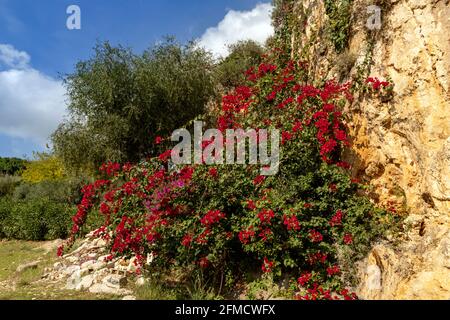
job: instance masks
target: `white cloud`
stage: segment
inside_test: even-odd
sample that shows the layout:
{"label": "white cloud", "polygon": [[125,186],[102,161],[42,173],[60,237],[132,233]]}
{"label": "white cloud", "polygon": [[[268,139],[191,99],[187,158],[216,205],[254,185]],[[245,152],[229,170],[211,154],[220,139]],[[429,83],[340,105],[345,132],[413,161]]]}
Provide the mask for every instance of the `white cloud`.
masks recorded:
{"label": "white cloud", "polygon": [[66,113],[65,94],[65,90],[61,82],[34,69],[29,65],[30,57],[26,52],[20,51],[9,45],[0,45],[0,64],[10,68],[0,72],[0,132],[11,137],[17,137],[31,140],[42,145],[47,141],[49,136],[56,128]]}
{"label": "white cloud", "polygon": [[267,38],[273,34],[273,28],[271,24],[271,12],[273,8],[270,3],[259,3],[255,8],[250,11],[239,11],[231,10],[227,13],[222,21],[215,27],[208,28],[199,40],[199,45],[204,47],[212,51],[216,57],[225,56],[228,54],[228,45],[233,44],[241,40],[251,39],[260,43],[264,43]]}
{"label": "white cloud", "polygon": [[16,50],[13,46],[6,44],[0,44],[0,63],[2,63],[8,67],[22,69],[28,67],[30,60],[30,56],[25,52]]}

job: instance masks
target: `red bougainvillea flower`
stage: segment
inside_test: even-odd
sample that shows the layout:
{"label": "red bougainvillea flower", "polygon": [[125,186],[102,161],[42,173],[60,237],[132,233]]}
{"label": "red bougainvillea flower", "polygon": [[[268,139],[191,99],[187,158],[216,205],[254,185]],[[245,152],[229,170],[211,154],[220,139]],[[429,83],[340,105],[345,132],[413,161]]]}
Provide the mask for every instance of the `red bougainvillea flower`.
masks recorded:
{"label": "red bougainvillea flower", "polygon": [[266,228],[262,230],[259,234],[259,236],[263,242],[267,241],[269,237],[270,236],[274,233],[268,228]]}
{"label": "red bougainvillea flower", "polygon": [[328,113],[333,112],[335,108],[336,107],[332,104],[327,103],[329,104],[324,104],[323,108],[323,112],[324,111]]}
{"label": "red bougainvillea flower", "polygon": [[207,244],[208,242],[207,238],[211,232],[209,229],[207,229],[201,233],[196,239],[195,242],[198,244]]}
{"label": "red bougainvillea flower", "polygon": [[283,131],[282,134],[282,140],[281,142],[283,146],[287,141],[288,141],[292,139],[293,135],[288,131]]}
{"label": "red bougainvillea flower", "polygon": [[253,226],[250,226],[248,229],[240,231],[238,235],[239,238],[242,244],[247,244],[251,241],[255,234],[254,229],[253,231]]}
{"label": "red bougainvillea flower", "polygon": [[199,264],[201,268],[207,268],[209,266],[210,262],[207,257],[202,257],[201,259],[200,257]]}
{"label": "red bougainvillea flower", "polygon": [[305,273],[300,276],[297,280],[298,284],[302,286],[304,286],[311,280],[312,276],[312,274],[308,272],[309,273]]}
{"label": "red bougainvillea flower", "polygon": [[209,210],[201,219],[200,221],[202,225],[207,226],[207,227],[212,225],[218,222],[222,219],[225,218],[225,214],[223,213],[219,210]]}
{"label": "red bougainvillea flower", "polygon": [[341,161],[336,163],[337,166],[345,169],[349,169],[351,168],[350,164],[344,161]]}
{"label": "red bougainvillea flower", "polygon": [[128,195],[132,195],[136,189],[137,187],[137,186],[134,182],[130,181],[131,182],[127,182],[122,185],[122,190]]}
{"label": "red bougainvillea flower", "polygon": [[171,155],[171,151],[170,149],[166,151],[159,155],[159,159],[162,161],[166,161]]}
{"label": "red bougainvillea flower", "polygon": [[113,202],[114,200],[116,190],[112,190],[110,191],[106,193],[105,192],[104,199],[109,202]]}
{"label": "red bougainvillea flower", "polygon": [[104,172],[105,173],[109,176],[113,176],[117,174],[120,170],[121,169],[121,165],[118,163],[109,162],[104,164],[99,168],[100,172]]}
{"label": "red bougainvillea flower", "polygon": [[296,121],[294,124],[293,128],[292,129],[293,132],[295,133],[302,130],[302,123],[300,121]]}
{"label": "red bougainvillea flower", "polygon": [[351,181],[352,183],[356,184],[360,183],[360,180],[357,178],[352,178]]}
{"label": "red bougainvillea flower", "polygon": [[211,177],[216,178],[218,176],[218,172],[216,168],[210,168],[209,170],[209,174]]}
{"label": "red bougainvillea flower", "polygon": [[264,273],[268,273],[272,271],[273,266],[274,262],[273,261],[269,261],[266,257],[264,257],[262,266],[261,268]]}
{"label": "red bougainvillea flower", "polygon": [[357,300],[358,298],[356,294],[352,292],[351,294],[348,289],[343,289],[339,292],[344,298],[344,300]]}
{"label": "red bougainvillea flower", "polygon": [[340,269],[338,265],[335,265],[327,268],[327,272],[328,276],[332,276],[339,273],[340,271]]}
{"label": "red bougainvillea flower", "polygon": [[264,181],[266,177],[262,175],[258,175],[253,181],[253,183],[255,186],[259,185]]}
{"label": "red bougainvillea flower", "polygon": [[190,246],[193,239],[193,238],[190,234],[186,234],[182,239],[181,244],[186,247],[189,247]]}
{"label": "red bougainvillea flower", "polygon": [[343,212],[340,210],[338,210],[332,217],[330,221],[329,220],[329,225],[332,227],[341,225],[342,224]]}
{"label": "red bougainvillea flower", "polygon": [[270,224],[271,219],[274,218],[275,214],[274,214],[273,210],[262,209],[257,215],[261,222],[262,223],[268,223]]}
{"label": "red bougainvillea flower", "polygon": [[321,242],[323,239],[323,235],[319,232],[313,229],[309,231],[310,240],[313,242]]}
{"label": "red bougainvillea flower", "polygon": [[122,170],[125,172],[130,172],[133,167],[134,166],[130,163],[129,162],[125,163],[122,167]]}
{"label": "red bougainvillea flower", "polygon": [[264,63],[263,63],[259,65],[258,72],[259,77],[263,77],[266,74],[270,72],[273,72],[277,70],[277,66],[272,64]]}
{"label": "red bougainvillea flower", "polygon": [[286,106],[294,101],[294,98],[290,97],[286,99],[282,102],[277,105],[278,110],[279,109],[282,109],[286,107]]}
{"label": "red bougainvillea flower", "polygon": [[380,81],[378,78],[374,77],[368,77],[366,81],[367,84],[371,84],[373,89],[375,90],[379,90],[381,88],[387,87],[391,84],[389,82],[385,81]]}
{"label": "red bougainvillea flower", "polygon": [[335,138],[339,141],[347,141],[347,136],[345,132],[345,131],[337,129],[334,132],[334,134]]}
{"label": "red bougainvillea flower", "polygon": [[247,201],[247,207],[249,210],[253,210],[256,209],[256,205],[253,200],[251,200],[251,199]]}
{"label": "red bougainvillea flower", "polygon": [[57,248],[57,255],[58,257],[62,257],[64,251],[64,247],[65,246],[61,245]]}
{"label": "red bougainvillea flower", "polygon": [[163,138],[159,136],[158,135],[155,139],[155,144],[160,144],[163,140]]}
{"label": "red bougainvillea flower", "polygon": [[300,227],[297,217],[295,215],[291,216],[284,215],[283,218],[283,223],[287,228],[289,230],[293,230],[297,231],[301,228]]}
{"label": "red bougainvillea flower", "polygon": [[351,234],[350,233],[346,233],[343,238],[344,243],[348,245],[352,243],[353,242],[353,238]]}
{"label": "red bougainvillea flower", "polygon": [[267,101],[271,101],[275,99],[277,94],[277,91],[273,91],[266,97]]}
{"label": "red bougainvillea flower", "polygon": [[110,209],[109,205],[105,204],[107,203],[102,202],[100,205],[100,212],[105,215],[109,215],[110,213]]}
{"label": "red bougainvillea flower", "polygon": [[334,139],[329,139],[329,140],[325,142],[322,146],[320,150],[320,154],[323,156],[324,155],[326,155],[330,153],[336,148],[338,144],[337,143]]}
{"label": "red bougainvillea flower", "polygon": [[319,262],[321,263],[325,263],[328,257],[327,254],[325,254],[321,252],[315,252],[317,253],[310,254],[308,257],[308,263],[311,265],[313,265]]}

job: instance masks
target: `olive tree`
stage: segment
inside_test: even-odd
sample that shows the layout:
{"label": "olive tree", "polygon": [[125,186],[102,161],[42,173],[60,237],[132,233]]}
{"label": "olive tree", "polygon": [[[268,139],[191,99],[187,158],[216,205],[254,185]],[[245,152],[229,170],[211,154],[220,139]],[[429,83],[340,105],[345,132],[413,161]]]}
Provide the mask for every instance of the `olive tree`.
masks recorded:
{"label": "olive tree", "polygon": [[87,60],[78,62],[73,73],[65,76],[64,81],[67,90],[69,117],[57,128],[52,137],[55,152],[69,169],[95,169],[104,161],[124,161],[136,162],[148,156],[154,155],[158,150],[154,143],[156,135],[167,136],[175,129],[183,126],[190,120],[203,113],[206,105],[214,96],[213,60],[211,54],[192,43],[181,45],[172,39],[166,41],[152,47],[141,54],[134,54],[131,49],[120,46],[113,46],[107,42],[98,44],[94,49],[94,56]]}

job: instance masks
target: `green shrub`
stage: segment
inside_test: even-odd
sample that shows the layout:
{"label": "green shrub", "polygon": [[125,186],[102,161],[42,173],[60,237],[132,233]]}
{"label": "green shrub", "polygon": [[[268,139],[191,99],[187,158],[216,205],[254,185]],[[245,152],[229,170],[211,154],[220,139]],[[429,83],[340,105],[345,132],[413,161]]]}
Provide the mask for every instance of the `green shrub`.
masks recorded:
{"label": "green shrub", "polygon": [[329,17],[328,28],[329,37],[337,53],[340,53],[347,47],[350,34],[351,20],[351,12],[352,0],[325,0],[325,7],[326,13]]}
{"label": "green shrub", "polygon": [[44,181],[37,183],[22,183],[15,188],[13,195],[13,199],[17,201],[27,201],[44,198],[51,200],[52,202],[61,203],[77,204],[81,199],[81,192],[80,192],[82,185],[86,183],[87,179],[85,178],[72,178],[60,181]]}
{"label": "green shrub", "polygon": [[60,238],[66,238],[71,224],[71,217],[75,209],[75,204],[79,203],[81,199],[81,186],[86,182],[86,178],[73,178],[60,181],[44,181],[37,183],[24,183],[18,184],[19,179],[14,177],[7,177],[9,184],[4,184],[9,186],[7,194],[9,196],[0,197],[0,238],[18,239],[27,240],[46,240]]}
{"label": "green shrub", "polygon": [[4,229],[5,229],[6,223],[6,222],[9,218],[12,210],[13,204],[12,200],[8,197],[0,197],[0,238],[5,238],[6,236]]}
{"label": "green shrub", "polygon": [[31,240],[35,241],[42,240],[50,240],[60,238],[66,238],[68,234],[71,221],[70,217],[73,212],[73,207],[66,204],[56,203],[46,198],[37,199],[16,202],[8,198],[4,198],[0,200],[0,237],[11,239]]}
{"label": "green shrub", "polygon": [[0,157],[0,174],[13,175],[20,174],[21,171],[26,167],[27,161],[22,159],[16,158],[6,158]]}
{"label": "green shrub", "polygon": [[0,176],[0,197],[10,195],[12,194],[14,190],[21,180],[20,177],[8,175],[4,175],[6,176]]}
{"label": "green shrub", "polygon": [[232,88],[242,84],[246,81],[244,71],[245,71],[253,66],[257,65],[261,62],[264,51],[263,47],[251,40],[241,41],[235,44],[229,46],[230,54],[217,65],[215,69],[215,73],[219,83],[223,85],[226,88]]}

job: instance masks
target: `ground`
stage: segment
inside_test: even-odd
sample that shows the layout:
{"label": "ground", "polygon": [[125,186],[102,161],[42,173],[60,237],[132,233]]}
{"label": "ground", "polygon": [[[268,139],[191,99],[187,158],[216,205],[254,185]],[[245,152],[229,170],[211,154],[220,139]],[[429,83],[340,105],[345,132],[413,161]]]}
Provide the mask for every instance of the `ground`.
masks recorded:
{"label": "ground", "polygon": [[[0,242],[0,300],[101,300],[122,299],[122,296],[101,294],[94,294],[87,291],[65,290],[66,280],[51,280],[43,277],[56,262],[61,260],[56,256],[57,247],[62,240],[34,242],[30,241],[4,240]],[[189,299],[201,300],[206,299],[222,299],[226,298],[241,299],[260,299],[289,298],[284,291],[274,287],[274,283],[268,279],[245,283],[240,286],[232,296],[223,296],[215,294],[208,286],[197,279],[188,286],[176,286],[178,276],[172,274],[167,281],[147,281],[142,285],[137,286],[132,275],[127,288],[137,300],[166,300]],[[17,271],[18,267],[34,262],[38,262],[34,268],[29,268],[23,271]],[[76,250],[81,242],[76,242],[72,250]]]}
{"label": "ground", "polygon": [[[45,281],[39,281],[44,272],[44,269],[51,266],[57,261],[56,252],[58,241],[30,242],[31,241],[0,241],[0,300],[58,300],[62,299],[66,300],[107,299],[118,299],[118,297],[103,295],[93,294],[86,291],[64,290],[64,283],[52,283]],[[16,271],[18,266],[39,260],[40,261],[36,268],[26,270],[20,273]]]}

